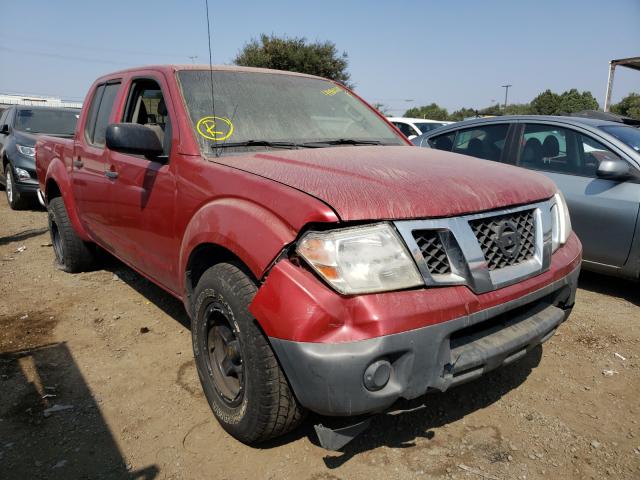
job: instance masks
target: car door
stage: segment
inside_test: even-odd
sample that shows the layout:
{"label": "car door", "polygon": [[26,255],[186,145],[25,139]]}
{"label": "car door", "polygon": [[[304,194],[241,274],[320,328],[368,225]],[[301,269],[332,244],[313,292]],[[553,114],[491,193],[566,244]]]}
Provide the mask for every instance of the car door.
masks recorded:
{"label": "car door", "polygon": [[517,165],[542,172],[555,182],[566,198],[570,213],[573,228],[583,244],[583,257],[586,261],[616,267],[624,266],[630,251],[639,207],[639,184],[633,180],[624,181],[599,178],[596,173],[600,161],[620,157],[603,139],[588,132],[554,124],[536,123],[526,123],[522,132]]}
{"label": "car door", "polygon": [[170,289],[175,288],[178,242],[174,230],[174,219],[176,187],[173,164],[170,160],[173,135],[171,126],[172,110],[168,90],[161,77],[151,76],[132,80],[127,87],[127,100],[119,122],[143,124],[155,132],[164,146],[163,155],[154,159],[140,155],[109,151],[107,168],[111,182],[109,198],[112,207],[109,219],[110,228],[113,233],[113,244],[120,257],[127,261],[162,285]]}
{"label": "car door", "polygon": [[109,182],[105,175],[105,168],[107,157],[107,152],[105,148],[105,133],[110,118],[114,112],[114,106],[116,97],[120,88],[120,81],[114,81],[97,86],[94,92],[81,136],[77,136],[74,142],[74,149],[72,163],[72,182],[76,204],[83,224],[96,240],[106,248],[111,249],[111,233],[109,229],[108,220],[110,209],[108,194]]}

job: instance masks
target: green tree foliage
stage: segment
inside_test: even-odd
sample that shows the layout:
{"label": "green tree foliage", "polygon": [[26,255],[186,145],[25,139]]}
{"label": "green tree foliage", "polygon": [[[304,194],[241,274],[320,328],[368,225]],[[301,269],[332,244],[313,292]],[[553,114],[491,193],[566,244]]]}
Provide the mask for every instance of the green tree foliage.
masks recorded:
{"label": "green tree foliage", "polygon": [[462,108],[455,111],[449,116],[448,120],[455,121],[461,121],[467,118],[472,117],[476,117],[478,114],[478,110],[471,108]]}
{"label": "green tree foliage", "polygon": [[316,75],[334,80],[351,87],[349,83],[350,75],[347,71],[348,63],[347,53],[339,54],[334,43],[329,41],[309,43],[304,37],[286,38],[281,38],[271,35],[262,34],[259,39],[254,39],[246,44],[234,59],[234,63],[238,65],[291,71]]}
{"label": "green tree foliage", "polygon": [[618,103],[611,106],[611,112],[621,115],[626,116],[640,120],[640,94],[636,93],[631,93],[625,97]]}
{"label": "green tree foliage", "polygon": [[508,115],[528,115],[533,113],[532,110],[531,104],[526,103],[524,104],[509,104],[506,109],[507,110],[503,109],[503,114]]}
{"label": "green tree foliage", "polygon": [[382,115],[388,116],[390,112],[389,107],[386,105],[382,103],[376,102],[377,103],[372,103],[371,106],[378,110]]}
{"label": "green tree foliage", "polygon": [[586,110],[597,110],[599,106],[597,101],[589,91],[580,92],[575,88],[564,92],[561,94],[557,94],[548,89],[533,99],[530,105],[532,114],[545,115],[561,115]]}
{"label": "green tree foliage", "polygon": [[410,109],[406,111],[404,115],[405,117],[422,118],[434,120],[447,120],[449,117],[448,111],[444,108],[440,107],[435,103],[431,103],[431,104],[419,107],[415,107]]}
{"label": "green tree foliage", "polygon": [[560,96],[548,89],[547,89],[532,100],[530,104],[532,113],[539,115],[557,115],[559,112],[560,100]]}
{"label": "green tree foliage", "polygon": [[560,96],[560,103],[559,107],[561,113],[571,113],[586,110],[597,110],[599,106],[597,101],[589,91],[580,92],[576,89],[572,89],[564,92]]}

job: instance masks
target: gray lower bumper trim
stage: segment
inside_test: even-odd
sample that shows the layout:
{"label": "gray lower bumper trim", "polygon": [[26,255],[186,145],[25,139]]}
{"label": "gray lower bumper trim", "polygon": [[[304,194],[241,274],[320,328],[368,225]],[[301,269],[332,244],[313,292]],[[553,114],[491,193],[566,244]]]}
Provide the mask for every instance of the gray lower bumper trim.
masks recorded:
{"label": "gray lower bumper trim", "polygon": [[[410,331],[356,342],[333,344],[294,342],[270,337],[274,350],[300,403],[308,409],[324,415],[343,416],[377,412],[388,408],[400,398],[411,399],[419,397],[431,389],[444,391],[450,387],[474,379],[495,368],[516,360],[552,336],[559,324],[567,318],[574,302],[579,268],[565,277],[539,290],[507,303],[460,318]],[[363,383],[363,374],[371,363],[381,359],[387,359],[393,366],[390,380],[384,388],[375,392],[367,390]]]}

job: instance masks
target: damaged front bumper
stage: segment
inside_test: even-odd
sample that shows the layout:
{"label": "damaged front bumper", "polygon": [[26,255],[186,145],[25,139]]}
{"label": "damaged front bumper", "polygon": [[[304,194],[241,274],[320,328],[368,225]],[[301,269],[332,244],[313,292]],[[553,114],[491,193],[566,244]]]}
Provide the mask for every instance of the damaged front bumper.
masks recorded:
{"label": "damaged front bumper", "polygon": [[430,390],[444,391],[453,386],[472,380],[493,369],[519,359],[532,349],[552,336],[558,326],[568,317],[574,302],[579,272],[577,268],[566,276],[530,294],[485,310],[444,322],[401,333],[353,342],[335,343],[299,342],[270,338],[271,343],[300,403],[307,408],[322,415],[347,416],[384,411],[400,398],[415,399]]}
{"label": "damaged front bumper", "polygon": [[581,260],[581,245],[575,234],[571,234],[566,244],[555,252],[546,271],[508,286],[484,293],[476,293],[464,285],[415,289],[365,295],[343,296],[321,283],[311,272],[287,259],[281,260],[272,268],[249,308],[267,336],[298,401],[309,410],[328,416],[349,416],[380,412],[388,409],[399,399],[416,399],[431,390],[444,391],[451,387],[476,378],[497,367],[513,362],[552,336],[557,328],[568,316],[574,303]]}

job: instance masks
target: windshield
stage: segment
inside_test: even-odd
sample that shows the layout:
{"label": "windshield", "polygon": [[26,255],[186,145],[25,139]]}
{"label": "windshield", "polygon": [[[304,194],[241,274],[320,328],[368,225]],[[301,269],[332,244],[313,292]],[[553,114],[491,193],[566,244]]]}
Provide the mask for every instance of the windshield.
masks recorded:
{"label": "windshield", "polygon": [[253,145],[245,145],[242,149],[253,148],[264,149],[269,146],[254,144],[258,142],[284,142],[300,146],[305,143],[316,143],[315,147],[323,146],[322,142],[337,142],[343,140],[359,140],[384,144],[405,145],[402,139],[381,119],[364,104],[341,87],[327,80],[280,74],[219,71],[213,71],[213,83],[215,110],[212,105],[210,71],[185,70],[177,74],[196,135],[203,154],[212,154],[215,148],[226,144],[227,147],[254,141]]}
{"label": "windshield", "polygon": [[16,112],[16,118],[14,128],[17,130],[32,133],[40,133],[56,135],[70,136],[74,134],[77,121],[79,117],[79,112],[75,110],[39,109],[21,109]]}
{"label": "windshield", "polygon": [[640,153],[640,129],[628,126],[601,126],[599,128],[612,135],[632,148],[636,151]]}
{"label": "windshield", "polygon": [[423,134],[440,127],[444,125],[443,123],[431,122],[417,122],[413,124],[423,133]]}

